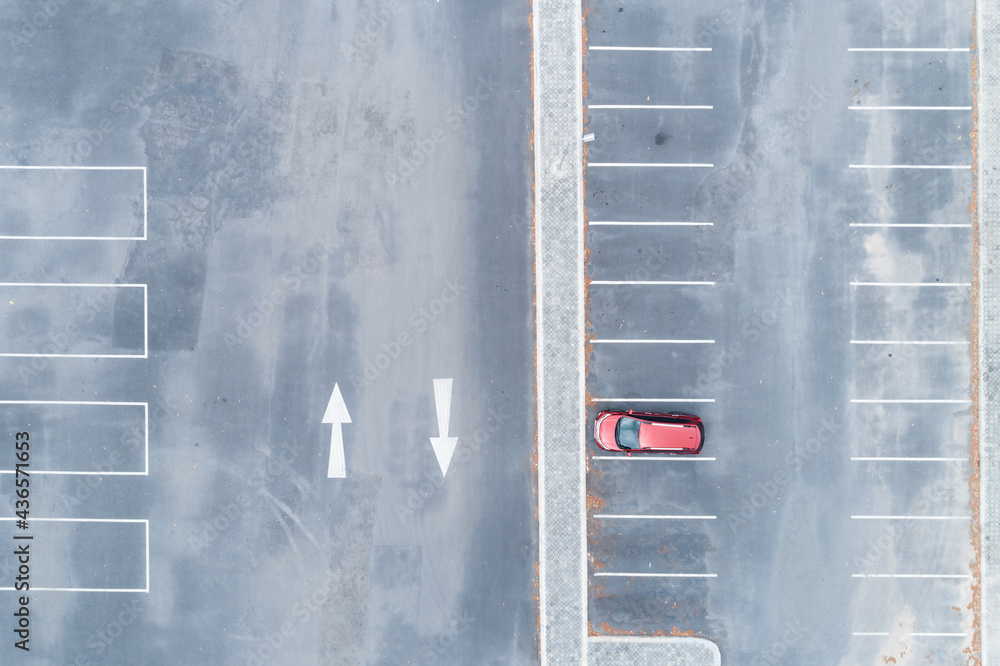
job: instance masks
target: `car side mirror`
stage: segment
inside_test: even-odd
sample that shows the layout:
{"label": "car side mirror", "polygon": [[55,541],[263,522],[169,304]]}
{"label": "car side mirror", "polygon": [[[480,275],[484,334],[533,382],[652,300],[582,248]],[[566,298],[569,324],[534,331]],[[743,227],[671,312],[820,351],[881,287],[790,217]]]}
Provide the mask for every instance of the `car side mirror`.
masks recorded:
{"label": "car side mirror", "polygon": [[631,415],[633,412],[632,408],[627,411],[629,412],[627,413]]}

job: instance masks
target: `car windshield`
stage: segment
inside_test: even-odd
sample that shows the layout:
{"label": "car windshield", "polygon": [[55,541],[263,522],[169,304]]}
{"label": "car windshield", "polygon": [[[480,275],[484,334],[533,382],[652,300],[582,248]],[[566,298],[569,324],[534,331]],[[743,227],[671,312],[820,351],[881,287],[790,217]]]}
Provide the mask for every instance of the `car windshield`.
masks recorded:
{"label": "car windshield", "polygon": [[639,444],[638,437],[640,425],[639,421],[635,419],[627,417],[622,417],[616,426],[616,439],[620,448],[625,449],[631,449],[638,448]]}

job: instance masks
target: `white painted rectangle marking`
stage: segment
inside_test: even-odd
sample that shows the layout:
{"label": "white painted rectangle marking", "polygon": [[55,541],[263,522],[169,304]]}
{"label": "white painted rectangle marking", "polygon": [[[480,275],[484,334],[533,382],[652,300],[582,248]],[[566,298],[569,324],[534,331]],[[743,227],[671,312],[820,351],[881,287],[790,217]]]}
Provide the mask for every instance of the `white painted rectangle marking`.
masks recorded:
{"label": "white painted rectangle marking", "polygon": [[712,47],[642,47],[620,46],[588,46],[588,50],[593,51],[608,51],[659,52],[708,52],[712,51]]}
{"label": "white painted rectangle marking", "polygon": [[[76,283],[15,283],[5,282],[0,284],[0,357],[91,358],[148,358],[148,289],[146,284]],[[115,337],[133,342],[133,347],[121,347],[135,351],[112,353]],[[131,302],[120,303],[124,289]],[[95,341],[103,339],[108,341],[104,345]],[[44,307],[47,313],[38,313]]]}
{"label": "white painted rectangle marking", "polygon": [[[117,588],[109,587],[51,586],[41,586],[31,585],[31,592],[104,592],[127,593],[149,593],[150,587],[149,554],[150,550],[149,529],[149,521],[145,519],[95,518],[45,518],[31,517],[28,521],[30,528],[28,533],[36,533],[39,529],[35,523],[129,524],[142,525],[144,537],[144,587]],[[36,534],[36,538],[31,541],[33,545],[33,558],[32,581],[50,574],[44,568],[47,564],[50,569],[56,568],[48,557],[58,557],[54,549],[51,553],[40,552],[39,544],[52,544],[53,550],[59,543],[52,534],[45,537]],[[122,539],[117,538],[113,540],[102,540],[108,547],[121,548]],[[96,573],[109,568],[107,562],[103,561],[93,567]],[[3,522],[13,522],[19,519],[15,516],[0,517]],[[61,553],[66,560],[69,551],[63,543]],[[14,587],[0,587],[0,591],[14,591]],[[7,536],[8,543],[14,541]],[[74,527],[73,534],[78,531]],[[68,561],[76,562],[76,558]]]}
{"label": "white painted rectangle marking", "polygon": [[588,162],[587,167],[631,167],[654,168],[712,168],[715,164],[707,163],[665,163],[621,162]]}
{"label": "white painted rectangle marking", "polygon": [[850,519],[861,520],[971,520],[971,516],[934,516],[894,515],[852,515]]}
{"label": "white painted rectangle marking", "polygon": [[714,515],[647,515],[625,514],[595,514],[594,519],[639,519],[662,520],[714,520],[718,518]]}
{"label": "white painted rectangle marking", "polygon": [[[935,632],[910,632],[899,634],[903,637],[966,637],[969,635],[965,633]],[[884,637],[891,636],[890,632],[852,632],[852,636]]]}
{"label": "white painted rectangle marking", "polygon": [[957,223],[953,224],[945,223],[852,223],[848,226],[855,227],[899,228],[971,228],[972,224],[967,224]]}
{"label": "white painted rectangle marking", "polygon": [[969,462],[969,458],[947,457],[851,457],[851,461],[887,462]]}
{"label": "white painted rectangle marking", "polygon": [[922,579],[965,579],[972,578],[971,574],[852,574],[852,578],[899,578]]}
{"label": "white painted rectangle marking", "polygon": [[714,344],[716,340],[688,339],[591,339],[590,342],[594,344]]}
{"label": "white painted rectangle marking", "polygon": [[856,287],[860,286],[871,287],[956,287],[960,288],[965,287],[971,287],[971,282],[865,282],[853,281],[849,284]]}
{"label": "white painted rectangle marking", "polygon": [[147,186],[146,167],[32,166],[0,165],[0,240],[85,240],[118,241],[147,240]]}
{"label": "white painted rectangle marking", "polygon": [[910,341],[888,340],[851,340],[849,344],[866,345],[969,345],[970,341]]}
{"label": "white painted rectangle marking", "polygon": [[711,105],[660,105],[656,104],[638,105],[612,104],[604,105],[587,105],[588,110],[603,109],[634,110],[711,110],[715,107]]}
{"label": "white painted rectangle marking", "polygon": [[851,399],[849,402],[859,404],[970,404],[972,400],[966,399]]}
{"label": "white painted rectangle marking", "polygon": [[909,47],[854,47],[847,50],[850,52],[970,52],[969,47],[931,47],[927,48]]}
{"label": "white painted rectangle marking", "polygon": [[908,110],[931,111],[972,111],[972,106],[876,106],[854,105],[848,105],[849,110],[866,110],[870,111],[893,110]]}
{"label": "white painted rectangle marking", "polygon": [[656,280],[625,280],[621,281],[607,280],[590,280],[589,285],[636,285],[640,286],[645,285],[665,285],[688,286],[715,286],[715,281],[678,281]]}
{"label": "white painted rectangle marking", "polygon": [[[0,400],[0,428],[10,432],[29,430],[33,437],[44,442],[44,447],[34,449],[29,470],[30,475],[136,476],[147,476],[149,472],[149,407],[145,402]],[[0,474],[13,474],[16,461],[11,447],[10,455],[1,454],[4,460]]]}
{"label": "white painted rectangle marking", "polygon": [[665,577],[688,578],[716,578],[718,574],[678,573],[640,573],[618,572],[596,572],[593,576],[610,577],[647,577],[652,578]]}
{"label": "white painted rectangle marking", "polygon": [[681,222],[659,221],[588,221],[587,226],[714,226],[713,222]]}
{"label": "white painted rectangle marking", "polygon": [[971,169],[971,165],[926,165],[904,164],[851,164],[848,168],[857,169],[928,169],[933,170],[937,169],[946,170],[967,170]]}

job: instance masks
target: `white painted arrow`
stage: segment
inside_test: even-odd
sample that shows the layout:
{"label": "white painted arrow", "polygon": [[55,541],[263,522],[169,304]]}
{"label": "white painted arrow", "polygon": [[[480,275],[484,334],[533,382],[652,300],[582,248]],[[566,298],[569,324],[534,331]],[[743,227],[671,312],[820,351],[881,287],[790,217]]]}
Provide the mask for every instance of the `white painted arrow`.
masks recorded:
{"label": "white painted arrow", "polygon": [[443,476],[445,476],[455,449],[457,445],[457,437],[448,437],[453,379],[449,378],[433,379],[436,410],[439,433],[439,437],[429,437]]}
{"label": "white painted arrow", "polygon": [[332,424],[330,454],[328,470],[328,478],[346,478],[346,465],[343,441],[342,424],[352,422],[338,384],[335,383],[333,391],[325,411],[322,422]]}

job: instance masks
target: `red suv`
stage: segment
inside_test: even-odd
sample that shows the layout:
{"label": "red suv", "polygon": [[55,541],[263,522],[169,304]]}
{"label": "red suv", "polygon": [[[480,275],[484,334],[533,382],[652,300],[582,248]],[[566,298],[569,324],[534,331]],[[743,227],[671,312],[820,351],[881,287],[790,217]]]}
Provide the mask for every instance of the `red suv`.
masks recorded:
{"label": "red suv", "polygon": [[699,453],[704,443],[704,427],[700,418],[694,415],[679,413],[652,413],[628,411],[602,411],[596,418],[594,432],[596,442],[602,449],[629,453],[633,452],[642,452],[690,455]]}

